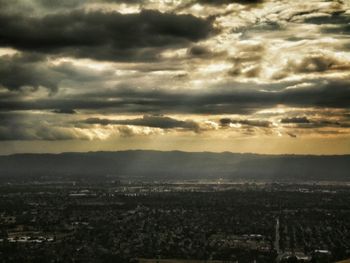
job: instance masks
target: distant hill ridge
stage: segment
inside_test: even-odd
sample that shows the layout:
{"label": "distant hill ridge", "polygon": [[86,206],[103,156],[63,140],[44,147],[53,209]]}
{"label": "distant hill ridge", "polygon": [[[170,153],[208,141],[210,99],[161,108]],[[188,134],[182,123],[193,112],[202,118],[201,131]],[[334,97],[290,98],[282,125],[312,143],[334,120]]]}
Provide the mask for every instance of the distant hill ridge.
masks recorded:
{"label": "distant hill ridge", "polygon": [[219,178],[234,179],[277,180],[295,180],[350,181],[350,155],[325,155],[321,156],[311,155],[263,155],[247,153],[237,153],[225,152],[221,153],[205,152],[192,152],[170,151],[166,152],[146,150],[129,150],[131,151],[74,153],[73,152],[57,154],[17,154],[5,156],[0,156],[0,178],[5,178],[49,176],[67,177],[71,176],[88,177],[111,175],[132,178],[140,178],[152,180],[167,179],[215,179]]}

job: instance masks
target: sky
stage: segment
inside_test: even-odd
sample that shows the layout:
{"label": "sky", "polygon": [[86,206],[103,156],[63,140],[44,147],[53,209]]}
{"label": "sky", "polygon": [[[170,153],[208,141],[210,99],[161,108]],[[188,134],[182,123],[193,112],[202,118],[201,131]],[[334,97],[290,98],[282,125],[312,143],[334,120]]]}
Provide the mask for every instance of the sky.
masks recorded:
{"label": "sky", "polygon": [[350,1],[289,0],[31,0],[0,0],[0,154],[27,152],[107,151],[133,149],[249,152],[271,154],[350,154]]}

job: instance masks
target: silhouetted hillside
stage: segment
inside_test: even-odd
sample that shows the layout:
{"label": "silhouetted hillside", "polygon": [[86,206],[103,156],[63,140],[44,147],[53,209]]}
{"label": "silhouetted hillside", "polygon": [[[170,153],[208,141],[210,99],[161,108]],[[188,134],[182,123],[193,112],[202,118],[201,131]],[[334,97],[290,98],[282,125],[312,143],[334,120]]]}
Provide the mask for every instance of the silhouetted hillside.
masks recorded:
{"label": "silhouetted hillside", "polygon": [[285,155],[269,155],[226,153],[192,153],[176,151],[169,152],[151,151],[143,151],[100,152],[76,153],[48,154],[19,154],[7,156],[0,156],[0,178],[33,178],[57,176],[62,177],[96,177],[113,176],[149,179],[212,179],[217,178],[271,180],[328,180],[333,181],[350,179],[350,155],[336,156]]}

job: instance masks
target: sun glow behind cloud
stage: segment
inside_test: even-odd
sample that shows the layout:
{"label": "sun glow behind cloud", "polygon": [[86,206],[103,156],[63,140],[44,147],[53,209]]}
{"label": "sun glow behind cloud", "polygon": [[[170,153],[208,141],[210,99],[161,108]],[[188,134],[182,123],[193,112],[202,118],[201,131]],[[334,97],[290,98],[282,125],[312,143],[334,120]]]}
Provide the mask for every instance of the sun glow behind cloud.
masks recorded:
{"label": "sun glow behind cloud", "polygon": [[[257,1],[234,1],[228,5],[225,1],[119,1],[89,0],[57,3],[49,7],[36,0],[28,1],[21,0],[12,3],[0,1],[0,17],[8,22],[0,31],[0,135],[2,152],[27,151],[46,144],[48,151],[94,149],[116,149],[139,148],[258,152],[277,153],[348,153],[350,136],[349,83],[350,72],[349,3],[339,1]],[[66,146],[58,147],[59,142]]]}

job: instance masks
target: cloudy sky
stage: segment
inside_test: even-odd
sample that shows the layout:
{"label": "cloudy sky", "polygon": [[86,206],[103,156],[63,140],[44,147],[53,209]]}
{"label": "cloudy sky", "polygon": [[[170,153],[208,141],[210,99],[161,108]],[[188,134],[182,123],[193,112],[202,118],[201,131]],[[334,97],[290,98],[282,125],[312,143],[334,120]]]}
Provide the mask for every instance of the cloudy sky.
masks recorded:
{"label": "cloudy sky", "polygon": [[339,154],[350,153],[350,1],[288,0],[79,0],[0,0],[0,154],[20,152],[46,152],[144,149],[199,151],[229,151],[238,152],[316,154]]}

